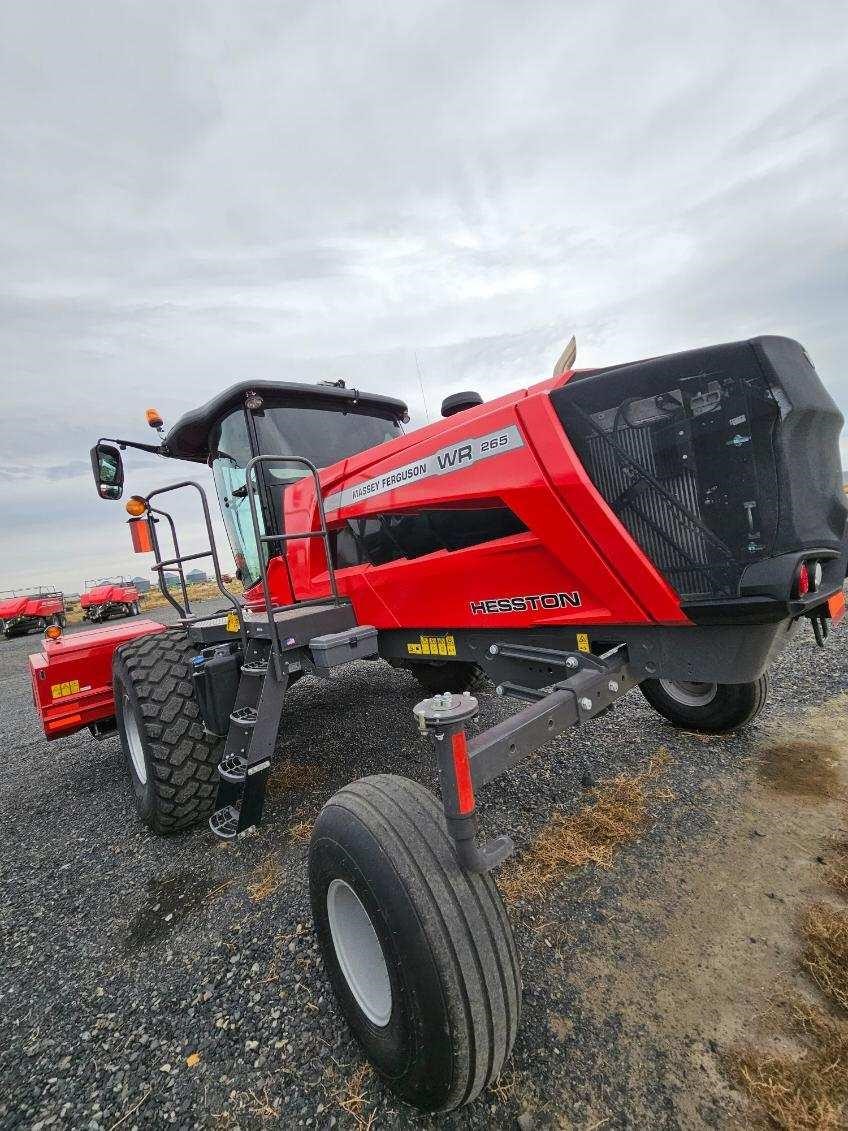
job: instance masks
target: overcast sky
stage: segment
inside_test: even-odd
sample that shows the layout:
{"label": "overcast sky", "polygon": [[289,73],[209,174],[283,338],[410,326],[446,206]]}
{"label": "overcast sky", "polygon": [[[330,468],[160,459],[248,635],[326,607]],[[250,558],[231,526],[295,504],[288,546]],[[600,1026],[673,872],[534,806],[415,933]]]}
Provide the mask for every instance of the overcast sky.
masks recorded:
{"label": "overcast sky", "polygon": [[[425,420],[414,360],[418,354],[431,414],[447,392],[476,387],[486,398],[547,376],[567,337],[577,334],[581,364],[605,364],[764,332],[800,338],[844,413],[848,405],[848,4],[837,2],[487,2],[422,3],[103,0],[6,0],[0,7],[0,587],[45,581],[76,590],[90,576],[148,567],[129,553],[122,506],[98,502],[88,470],[88,447],[101,434],[148,438],[143,409],[154,403],[169,421],[237,379],[344,377],[359,387],[404,396],[417,423]],[[144,491],[184,470],[178,465],[132,457],[128,490]]]}

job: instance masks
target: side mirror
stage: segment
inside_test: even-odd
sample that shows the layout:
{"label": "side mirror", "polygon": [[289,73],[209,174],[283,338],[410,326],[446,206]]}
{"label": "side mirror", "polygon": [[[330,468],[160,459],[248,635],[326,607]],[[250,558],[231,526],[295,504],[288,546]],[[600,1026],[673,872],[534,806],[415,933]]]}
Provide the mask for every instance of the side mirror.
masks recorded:
{"label": "side mirror", "polygon": [[116,446],[101,442],[91,449],[91,461],[96,487],[101,498],[109,500],[117,500],[121,498],[123,492],[124,472],[121,454]]}

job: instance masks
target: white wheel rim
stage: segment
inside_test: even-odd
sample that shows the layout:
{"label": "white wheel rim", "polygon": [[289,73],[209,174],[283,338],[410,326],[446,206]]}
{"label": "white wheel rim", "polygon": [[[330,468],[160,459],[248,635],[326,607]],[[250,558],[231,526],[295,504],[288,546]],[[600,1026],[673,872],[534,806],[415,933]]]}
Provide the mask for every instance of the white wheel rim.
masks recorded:
{"label": "white wheel rim", "polygon": [[129,755],[136,775],[142,785],[146,784],[147,778],[147,773],[145,757],[137,721],[128,696],[125,691],[123,698],[123,710],[124,726]]}
{"label": "white wheel rim", "polygon": [[674,701],[683,706],[692,707],[708,706],[715,698],[717,693],[717,684],[689,681],[674,681],[661,679],[660,683],[663,689]]}
{"label": "white wheel rim", "polygon": [[353,888],[342,879],[334,879],[327,890],[327,909],[330,931],[339,965],[351,992],[366,1017],[377,1027],[386,1027],[392,1011],[392,994],[387,965],[381,945],[368,913]]}

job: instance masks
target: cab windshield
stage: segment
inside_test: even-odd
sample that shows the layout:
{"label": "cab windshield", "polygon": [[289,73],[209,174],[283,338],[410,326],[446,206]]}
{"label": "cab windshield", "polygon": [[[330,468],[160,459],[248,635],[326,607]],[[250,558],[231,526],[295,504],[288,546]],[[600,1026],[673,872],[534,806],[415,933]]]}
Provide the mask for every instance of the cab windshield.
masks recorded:
{"label": "cab windshield", "polygon": [[[401,425],[394,419],[355,409],[340,410],[285,406],[266,408],[253,414],[259,445],[259,453],[252,451],[243,410],[236,411],[222,421],[213,440],[211,464],[225,525],[239,573],[247,589],[259,580],[262,568],[260,550],[254,534],[246,486],[246,466],[254,454],[304,457],[320,469],[401,435]],[[308,474],[302,466],[281,464],[265,466],[263,473],[269,485],[282,487]],[[282,490],[273,490],[269,492],[273,514],[271,518],[276,530],[285,532],[281,510]],[[264,513],[258,508],[261,534],[267,533]]]}

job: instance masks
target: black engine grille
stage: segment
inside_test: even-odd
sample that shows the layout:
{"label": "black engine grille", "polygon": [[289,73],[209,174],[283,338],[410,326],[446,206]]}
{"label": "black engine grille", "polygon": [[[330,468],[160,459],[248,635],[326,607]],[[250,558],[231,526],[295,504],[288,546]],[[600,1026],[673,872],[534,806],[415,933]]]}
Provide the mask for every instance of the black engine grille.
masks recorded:
{"label": "black engine grille", "polygon": [[737,343],[578,376],[551,395],[554,406],[591,480],[618,518],[683,600],[736,596],[745,567],[773,553],[778,523],[779,495],[773,439],[781,412],[750,343]]}
{"label": "black engine grille", "polygon": [[734,579],[732,554],[725,544],[709,537],[700,515],[697,480],[693,471],[686,470],[660,477],[650,429],[625,428],[615,432],[614,447],[606,435],[590,436],[587,447],[587,469],[594,483],[633,537],[680,595],[730,594]]}

